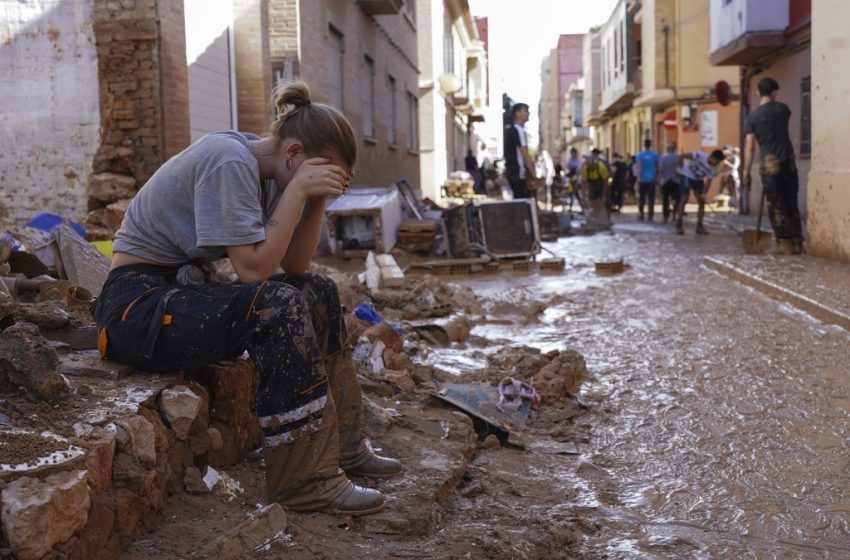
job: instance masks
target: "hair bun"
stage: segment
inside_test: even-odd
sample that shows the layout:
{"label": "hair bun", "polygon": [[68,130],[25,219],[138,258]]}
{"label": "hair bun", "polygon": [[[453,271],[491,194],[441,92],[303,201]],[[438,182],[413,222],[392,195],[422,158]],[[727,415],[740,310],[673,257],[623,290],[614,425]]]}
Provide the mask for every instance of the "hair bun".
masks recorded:
{"label": "hair bun", "polygon": [[302,81],[298,80],[276,86],[273,93],[273,104],[276,110],[278,118],[287,113],[290,107],[297,109],[311,104],[311,96],[309,87]]}

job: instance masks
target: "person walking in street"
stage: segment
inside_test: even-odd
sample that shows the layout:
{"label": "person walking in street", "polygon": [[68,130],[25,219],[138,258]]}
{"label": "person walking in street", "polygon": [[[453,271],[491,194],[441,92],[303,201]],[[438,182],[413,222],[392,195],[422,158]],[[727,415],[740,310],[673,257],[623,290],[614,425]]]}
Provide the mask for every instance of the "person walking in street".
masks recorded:
{"label": "person walking in street", "polygon": [[758,90],[761,97],[760,105],[747,116],[744,123],[744,132],[746,136],[743,173],[743,185],[748,190],[752,184],[751,169],[754,162],[755,144],[759,145],[761,160],[759,169],[768,204],[768,215],[775,234],[778,252],[785,254],[799,254],[804,252],[801,216],[798,205],[799,182],[793,147],[790,138],[788,127],[791,111],[787,105],[776,100],[776,93],[780,86],[773,78],[765,77],[758,84]]}
{"label": "person walking in street", "polygon": [[473,177],[473,191],[478,194],[483,193],[482,182],[476,157],[473,153],[472,149],[469,149],[465,158],[465,169]]}
{"label": "person walking in street", "polygon": [[580,175],[582,185],[587,191],[588,208],[587,225],[591,227],[598,227],[605,228],[610,227],[610,220],[606,205],[608,198],[609,180],[609,173],[606,165],[600,158],[601,152],[598,148],[594,148],[589,157],[582,166]]}
{"label": "person walking in street", "polygon": [[680,181],[678,172],[679,168],[679,156],[676,152],[676,142],[669,142],[667,146],[666,152],[661,158],[660,164],[661,178],[662,211],[664,224],[671,218],[675,221],[679,204],[680,194]]}
{"label": "person walking in street", "polygon": [[639,197],[638,206],[639,212],[638,219],[644,221],[644,206],[646,202],[648,207],[646,216],[649,222],[653,220],[656,189],[660,175],[660,159],[657,153],[652,149],[652,142],[649,138],[644,141],[644,150],[637,155],[636,160],[638,168],[637,172],[639,187]]}
{"label": "person walking in street", "polygon": [[[355,167],[358,145],[349,121],[333,106],[311,102],[309,88],[301,81],[280,87],[273,96],[278,115],[266,137],[232,131],[208,133],[160,167],[132,200],[114,242],[112,268],[92,311],[98,330],[98,348],[101,356],[153,372],[172,372],[242,356],[246,350],[260,377],[254,404],[265,441],[263,450],[269,498],[292,510],[361,515],[377,512],[385,506],[382,493],[354,485],[346,475],[386,477],[402,472],[400,462],[375,455],[365,438],[363,405],[337,288],[332,279],[306,272],[320,239],[326,199],[344,194]],[[239,282],[215,283],[205,272],[212,260],[229,256]]]}
{"label": "person walking in street", "polygon": [[705,201],[705,195],[712,180],[717,176],[719,167],[725,158],[721,150],[715,150],[709,154],[699,151],[683,154],[679,157],[681,166],[680,173],[683,177],[680,189],[680,199],[677,213],[676,230],[677,234],[684,234],[682,221],[686,204],[692,190],[697,200],[698,208],[696,234],[703,235],[708,233],[703,224]]}
{"label": "person walking in street", "polygon": [[514,199],[527,198],[533,198],[537,185],[535,173],[535,163],[530,156],[528,150],[526,133],[524,126],[529,118],[529,106],[524,103],[515,103],[512,108],[513,124],[505,129],[505,150],[506,172],[509,183],[512,190]]}
{"label": "person walking in street", "polygon": [[622,157],[619,153],[614,153],[611,166],[611,197],[610,206],[612,212],[619,212],[622,208],[625,190],[627,186],[628,167]]}
{"label": "person walking in street", "polygon": [[565,176],[566,193],[569,197],[569,212],[572,217],[572,209],[574,201],[577,200],[581,206],[581,200],[579,196],[578,188],[580,181],[580,176],[582,165],[582,161],[576,148],[572,147],[570,150],[570,157],[566,166]]}

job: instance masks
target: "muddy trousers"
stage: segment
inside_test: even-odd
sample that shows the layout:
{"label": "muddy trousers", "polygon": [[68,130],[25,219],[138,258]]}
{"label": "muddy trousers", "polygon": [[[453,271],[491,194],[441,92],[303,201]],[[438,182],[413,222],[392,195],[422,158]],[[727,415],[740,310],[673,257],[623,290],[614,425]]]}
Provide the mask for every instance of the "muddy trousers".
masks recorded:
{"label": "muddy trousers", "polygon": [[668,180],[661,186],[662,204],[662,212],[664,220],[667,221],[671,214],[675,216],[676,209],[678,208],[679,202],[679,194],[680,188],[678,183],[674,181]]}
{"label": "muddy trousers", "polygon": [[770,169],[776,173],[771,173],[763,167],[760,174],[766,195],[768,216],[775,233],[776,239],[802,240],[802,225],[798,202],[799,180],[795,160],[782,161],[774,168]]}
{"label": "muddy trousers", "polygon": [[322,506],[332,500],[349,485],[339,466],[355,466],[369,458],[369,451],[364,438],[360,388],[356,377],[335,282],[317,275],[277,276],[263,283],[207,284],[187,287],[176,285],[176,268],[147,265],[130,265],[112,270],[92,311],[98,325],[100,351],[103,355],[146,371],[175,371],[195,367],[242,355],[246,350],[261,377],[254,403],[265,438],[266,475],[270,498],[292,506]]}

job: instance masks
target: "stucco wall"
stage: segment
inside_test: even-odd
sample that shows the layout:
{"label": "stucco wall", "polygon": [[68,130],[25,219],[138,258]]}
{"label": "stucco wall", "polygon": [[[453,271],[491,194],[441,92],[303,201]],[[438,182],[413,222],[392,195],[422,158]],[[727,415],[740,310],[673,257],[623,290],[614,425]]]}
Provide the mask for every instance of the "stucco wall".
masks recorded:
{"label": "stucco wall", "polygon": [[22,223],[37,211],[49,211],[81,221],[85,218],[87,207],[86,186],[95,153],[100,143],[100,121],[97,56],[92,25],[92,3],[80,0],[45,0],[40,2],[4,2],[0,8],[0,63],[4,77],[0,82],[0,128],[0,192],[0,225],[10,226]]}
{"label": "stucco wall", "polygon": [[847,101],[850,97],[850,80],[844,72],[835,72],[839,68],[847,68],[850,64],[850,39],[847,34],[846,22],[850,16],[850,5],[844,0],[820,0],[812,3],[812,154],[812,166],[808,184],[808,213],[809,250],[812,254],[850,261],[850,166],[847,162],[846,148],[850,142],[850,113],[847,108]]}

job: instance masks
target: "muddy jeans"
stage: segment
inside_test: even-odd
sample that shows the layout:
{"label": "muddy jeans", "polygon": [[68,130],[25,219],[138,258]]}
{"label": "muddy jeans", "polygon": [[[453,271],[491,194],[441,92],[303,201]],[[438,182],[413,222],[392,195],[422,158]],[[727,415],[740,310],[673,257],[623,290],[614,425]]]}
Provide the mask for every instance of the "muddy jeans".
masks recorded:
{"label": "muddy jeans", "polygon": [[802,239],[802,229],[801,218],[797,200],[799,187],[798,175],[795,160],[778,161],[774,158],[767,157],[762,165],[760,171],[768,205],[768,215],[777,239]]}
{"label": "muddy jeans", "polygon": [[240,356],[247,351],[261,378],[254,402],[268,448],[297,450],[280,454],[273,465],[267,465],[270,495],[289,495],[314,479],[335,481],[322,491],[332,499],[334,488],[342,484],[339,463],[354,464],[367,456],[361,413],[361,395],[347,341],[347,333],[336,286],[331,279],[311,274],[274,276],[267,281],[248,284],[233,283],[184,286],[176,285],[176,268],[150,265],[128,265],[111,271],[92,312],[98,324],[100,354],[146,371],[175,371]]}

